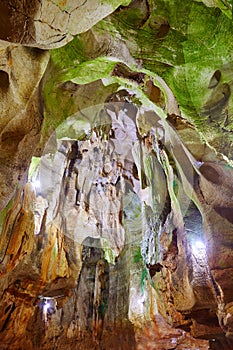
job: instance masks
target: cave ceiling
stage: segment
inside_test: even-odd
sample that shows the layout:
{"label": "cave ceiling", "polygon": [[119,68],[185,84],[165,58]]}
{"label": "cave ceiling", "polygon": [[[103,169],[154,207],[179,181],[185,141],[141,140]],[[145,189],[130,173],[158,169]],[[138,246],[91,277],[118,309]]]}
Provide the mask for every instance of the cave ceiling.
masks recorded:
{"label": "cave ceiling", "polygon": [[36,0],[30,1],[2,0],[0,4],[0,215],[0,349],[20,350],[51,349],[108,350],[233,349],[233,100],[231,92],[233,85],[233,45],[232,4],[230,0],[81,0]]}

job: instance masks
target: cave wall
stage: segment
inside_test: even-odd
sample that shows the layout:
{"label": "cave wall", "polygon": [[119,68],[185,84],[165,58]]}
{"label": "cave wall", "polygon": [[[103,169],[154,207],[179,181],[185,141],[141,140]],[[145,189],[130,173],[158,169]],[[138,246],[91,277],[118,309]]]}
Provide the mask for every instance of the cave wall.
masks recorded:
{"label": "cave wall", "polygon": [[61,349],[65,348],[89,349],[229,349],[232,345],[232,231],[232,110],[231,13],[231,3],[199,2],[189,0],[186,5],[169,1],[127,1],[85,2],[78,4],[71,1],[1,2],[0,49],[1,68],[0,75],[1,136],[0,141],[1,212],[0,261],[0,349]]}

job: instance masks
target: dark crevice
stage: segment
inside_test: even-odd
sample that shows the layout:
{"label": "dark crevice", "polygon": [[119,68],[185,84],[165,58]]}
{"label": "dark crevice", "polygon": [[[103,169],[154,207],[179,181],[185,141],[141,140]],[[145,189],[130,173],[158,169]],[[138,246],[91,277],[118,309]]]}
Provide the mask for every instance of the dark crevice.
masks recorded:
{"label": "dark crevice", "polygon": [[199,169],[203,176],[208,180],[215,184],[221,184],[222,182],[221,178],[218,173],[214,168],[214,167],[208,164],[203,164]]}
{"label": "dark crevice", "polygon": [[215,88],[218,84],[221,78],[221,72],[222,71],[219,70],[215,71],[215,72],[211,78],[208,86],[209,89]]}
{"label": "dark crevice", "polygon": [[9,88],[10,83],[9,81],[9,77],[8,73],[2,70],[0,70],[0,90],[3,92],[7,92],[7,91]]}
{"label": "dark crevice", "polygon": [[230,86],[226,83],[223,84],[218,86],[213,92],[210,98],[206,103],[203,108],[202,115],[205,116],[210,116],[211,120],[214,118],[219,119],[219,114],[221,114],[223,110],[226,106],[228,102],[231,95],[231,91]]}
{"label": "dark crevice", "polygon": [[78,143],[76,140],[72,145],[71,148],[71,150],[68,156],[70,163],[69,161],[68,173],[68,177],[72,177],[71,176],[73,172],[75,163],[78,153],[79,150]]}
{"label": "dark crevice", "polygon": [[170,29],[170,27],[169,23],[162,23],[159,28],[158,33],[157,32],[156,38],[161,39],[165,37],[168,33]]}
{"label": "dark crevice", "polygon": [[144,73],[134,72],[130,70],[127,66],[121,63],[117,63],[112,73],[113,76],[123,77],[124,78],[135,81],[140,84],[143,83],[145,76],[145,74]]}
{"label": "dark crevice", "polygon": [[215,209],[215,211],[221,216],[225,219],[229,221],[229,222],[233,224],[233,208],[227,207],[223,207],[217,206],[213,208]]}
{"label": "dark crevice", "polygon": [[159,221],[161,221],[162,226],[165,224],[167,217],[171,211],[171,200],[169,195],[168,192],[165,200],[164,206],[159,218]]}
{"label": "dark crevice", "polygon": [[3,332],[6,328],[7,324],[8,324],[12,314],[14,312],[15,308],[16,308],[15,303],[13,303],[7,307],[5,311],[5,314],[9,313],[8,314],[0,330],[0,332]]}

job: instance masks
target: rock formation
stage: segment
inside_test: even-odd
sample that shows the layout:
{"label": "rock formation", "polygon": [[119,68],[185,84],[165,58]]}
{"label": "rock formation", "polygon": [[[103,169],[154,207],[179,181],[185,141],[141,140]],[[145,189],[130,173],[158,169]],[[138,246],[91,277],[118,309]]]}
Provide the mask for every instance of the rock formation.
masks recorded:
{"label": "rock formation", "polygon": [[233,349],[233,267],[232,238],[233,228],[232,95],[232,5],[230,1],[167,1],[163,0],[103,1],[59,1],[41,0],[30,2],[12,0],[1,2],[0,47],[0,103],[1,109],[0,140],[0,173],[1,185],[0,208],[0,349],[114,349],[156,349]]}

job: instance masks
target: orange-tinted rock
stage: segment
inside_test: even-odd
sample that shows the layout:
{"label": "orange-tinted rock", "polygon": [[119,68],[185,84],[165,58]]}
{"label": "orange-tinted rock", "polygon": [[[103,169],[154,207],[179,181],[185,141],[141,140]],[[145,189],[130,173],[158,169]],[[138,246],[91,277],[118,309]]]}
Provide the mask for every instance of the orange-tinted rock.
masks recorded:
{"label": "orange-tinted rock", "polygon": [[193,349],[205,350],[209,349],[208,341],[195,339],[181,329],[175,329],[168,325],[161,316],[156,316],[156,318],[149,323],[147,323],[140,328],[136,332],[137,345],[136,350],[160,350],[177,349],[181,350],[185,349],[189,350]]}

